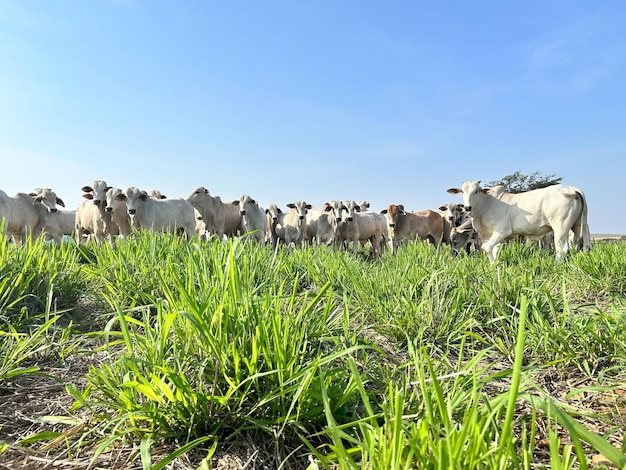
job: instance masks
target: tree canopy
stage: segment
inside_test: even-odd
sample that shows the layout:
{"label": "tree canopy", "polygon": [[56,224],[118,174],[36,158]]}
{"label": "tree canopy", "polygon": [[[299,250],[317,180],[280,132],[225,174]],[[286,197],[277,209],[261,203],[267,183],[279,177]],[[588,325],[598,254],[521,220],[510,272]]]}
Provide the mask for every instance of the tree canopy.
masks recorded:
{"label": "tree canopy", "polygon": [[519,193],[541,188],[561,183],[563,178],[555,175],[541,175],[539,170],[527,175],[517,171],[514,173],[506,176],[498,180],[488,182],[483,185],[486,187],[492,187],[498,185],[503,185],[508,193]]}

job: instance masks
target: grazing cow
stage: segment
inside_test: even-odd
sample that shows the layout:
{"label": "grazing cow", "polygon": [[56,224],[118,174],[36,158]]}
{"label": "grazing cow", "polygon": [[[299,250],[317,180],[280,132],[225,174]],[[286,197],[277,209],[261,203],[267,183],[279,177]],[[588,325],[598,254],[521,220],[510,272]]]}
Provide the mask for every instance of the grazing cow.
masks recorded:
{"label": "grazing cow", "polygon": [[46,240],[53,240],[58,245],[60,244],[63,237],[66,236],[73,237],[75,228],[76,210],[58,210],[54,213],[46,212],[43,221],[42,229],[45,234]]}
{"label": "grazing cow", "polygon": [[441,215],[434,211],[428,210],[413,212],[406,212],[403,205],[396,205],[392,204],[380,212],[387,215],[389,239],[393,254],[396,255],[399,247],[406,244],[411,240],[424,240],[438,246],[441,241],[443,236],[444,220]]}
{"label": "grazing cow", "polygon": [[241,227],[242,233],[250,233],[253,238],[257,240],[260,244],[264,245],[267,229],[267,219],[264,209],[252,198],[248,194],[243,194],[240,199],[232,202],[233,205],[238,207],[241,218]]}
{"label": "grazing cow", "polygon": [[476,250],[480,249],[481,241],[479,236],[472,224],[471,218],[458,226],[452,227],[450,235],[450,245],[453,256],[457,256],[461,250],[465,250],[467,254],[469,254],[472,246]]}
{"label": "grazing cow", "polygon": [[186,198],[198,211],[201,215],[206,226],[206,230],[211,234],[216,234],[221,241],[225,236],[234,237],[240,230],[242,217],[238,207],[231,204],[224,203],[219,196],[212,196],[205,187],[198,187]]}
{"label": "grazing cow", "polygon": [[160,232],[183,233],[188,240],[196,233],[196,220],[193,206],[187,200],[180,198],[156,199],[149,197],[147,192],[134,187],[128,187],[125,192],[117,195],[116,200],[125,201],[131,220],[131,226],[135,229],[145,229]]}
{"label": "grazing cow", "polygon": [[499,191],[497,197],[480,187],[480,181],[468,181],[462,183],[462,188],[451,188],[447,191],[452,194],[463,194],[465,208],[471,213],[474,227],[484,242],[481,247],[487,254],[491,263],[495,262],[498,249],[501,243],[510,238],[520,235],[536,238],[541,237],[553,230],[557,262],[561,262],[569,251],[569,231],[574,230],[580,248],[586,250],[590,249],[590,240],[587,219],[587,206],[585,197],[580,189],[560,184],[516,194]]}
{"label": "grazing cow", "polygon": [[12,236],[13,240],[17,245],[21,245],[29,237],[37,237],[44,229],[46,217],[56,215],[57,209],[56,205],[64,206],[63,201],[57,197],[55,193],[49,188],[38,188],[33,192],[28,194],[24,193],[18,193],[12,197],[0,190],[0,225],[3,223],[4,234]]}
{"label": "grazing cow", "polygon": [[383,249],[386,237],[384,235],[385,225],[384,218],[379,218],[378,214],[371,212],[359,212],[360,208],[355,201],[349,200],[344,203],[346,210],[338,229],[341,239],[340,247],[347,247],[351,242],[354,255],[357,253],[360,242],[370,241],[372,253],[375,258],[379,257]]}
{"label": "grazing cow", "polygon": [[79,204],[76,210],[75,235],[77,244],[83,242],[86,235],[93,236],[98,244],[107,237],[112,247],[115,248],[116,244],[116,238],[119,233],[117,225],[111,221],[111,214],[105,211],[106,201],[106,192],[110,187],[104,180],[94,180],[91,185],[82,187],[83,196],[86,200]]}
{"label": "grazing cow", "polygon": [[130,216],[128,213],[127,206],[123,198],[118,198],[119,195],[123,195],[123,189],[110,187],[106,192],[105,205],[105,212],[110,215],[111,220],[118,228],[117,232],[127,238],[132,232]]}

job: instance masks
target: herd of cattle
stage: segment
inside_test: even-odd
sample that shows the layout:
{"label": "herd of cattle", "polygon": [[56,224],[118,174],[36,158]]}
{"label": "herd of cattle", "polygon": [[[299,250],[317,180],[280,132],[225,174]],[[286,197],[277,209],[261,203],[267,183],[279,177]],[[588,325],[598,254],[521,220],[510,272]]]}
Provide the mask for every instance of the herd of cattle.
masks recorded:
{"label": "herd of cattle", "polygon": [[507,193],[501,185],[487,189],[481,188],[479,181],[464,182],[461,188],[447,189],[449,194],[463,194],[463,203],[449,203],[439,207],[439,211],[429,210],[407,212],[402,205],[392,204],[379,212],[371,211],[369,202],[332,200],[318,209],[303,201],[287,204],[286,212],[273,203],[264,208],[247,194],[232,202],[223,202],[219,196],[214,196],[204,187],[198,187],[186,198],[168,198],[155,191],[146,192],[133,186],[124,190],[112,187],[102,180],[97,180],[82,188],[84,199],[75,210],[57,210],[57,206],[66,206],[50,188],[39,188],[31,193],[20,193],[11,197],[0,190],[0,220],[5,235],[20,245],[26,237],[43,235],[59,244],[64,236],[73,236],[78,244],[92,239],[97,243],[107,240],[115,248],[119,235],[126,237],[139,229],[180,233],[188,239],[197,234],[203,240],[212,235],[219,239],[247,234],[258,243],[299,247],[304,244],[331,245],[356,252],[368,244],[371,255],[378,258],[387,246],[396,254],[398,249],[412,240],[423,240],[435,245],[448,244],[456,255],[460,250],[483,249],[493,264],[499,247],[502,243],[520,238],[542,240],[555,250],[557,261],[561,261],[572,246],[585,251],[592,249],[587,219],[587,203],[583,192],[574,186],[557,185],[517,194]]}

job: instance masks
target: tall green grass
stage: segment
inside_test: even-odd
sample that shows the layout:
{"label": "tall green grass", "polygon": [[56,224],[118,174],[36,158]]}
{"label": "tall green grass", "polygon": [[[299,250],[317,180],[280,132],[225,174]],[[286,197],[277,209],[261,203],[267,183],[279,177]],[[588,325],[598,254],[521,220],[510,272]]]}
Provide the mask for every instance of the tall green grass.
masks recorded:
{"label": "tall green grass", "polygon": [[[548,427],[552,464],[561,468],[586,467],[589,452],[599,452],[619,466],[626,464],[620,452],[578,420],[578,415],[555,400],[535,378],[547,372],[557,377],[580,376],[605,391],[624,386],[626,352],[623,265],[613,260],[626,258],[626,244],[597,245],[591,254],[572,253],[564,264],[555,263],[552,255],[527,245],[507,245],[493,267],[481,254],[451,256],[448,249],[413,243],[394,256],[387,252],[377,261],[320,246],[294,250],[257,246],[244,240],[192,242],[161,234],[137,234],[119,242],[116,251],[105,245],[64,248],[68,254],[67,277],[54,279],[72,293],[75,279],[85,280],[85,294],[94,299],[103,311],[95,320],[109,360],[87,372],[88,387],[67,386],[77,405],[92,416],[88,430],[68,446],[74,453],[89,447],[97,449],[94,458],[119,445],[140,445],[144,467],[161,468],[192,447],[202,446],[210,457],[216,445],[252,435],[273,443],[276,460],[286,467],[305,466],[312,458],[317,466],[328,468],[532,468],[538,434]],[[163,441],[187,442],[180,451],[154,463],[153,448]],[[29,248],[5,247],[5,255],[13,273]],[[567,429],[571,442],[564,443],[556,427]]]}

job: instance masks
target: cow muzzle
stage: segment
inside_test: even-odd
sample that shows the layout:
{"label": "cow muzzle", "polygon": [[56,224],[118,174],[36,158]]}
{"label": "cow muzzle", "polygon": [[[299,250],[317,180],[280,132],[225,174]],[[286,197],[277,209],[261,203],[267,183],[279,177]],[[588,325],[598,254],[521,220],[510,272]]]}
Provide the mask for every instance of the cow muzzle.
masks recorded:
{"label": "cow muzzle", "polygon": [[57,212],[57,208],[52,208],[48,210],[52,213],[56,213]]}
{"label": "cow muzzle", "polygon": [[107,206],[105,209],[106,212],[112,212],[113,208],[111,206]]}
{"label": "cow muzzle", "polygon": [[136,213],[136,209],[128,209],[128,213],[131,215],[137,214]]}
{"label": "cow muzzle", "polygon": [[101,200],[93,200],[93,203],[97,206],[99,206],[101,204]]}

